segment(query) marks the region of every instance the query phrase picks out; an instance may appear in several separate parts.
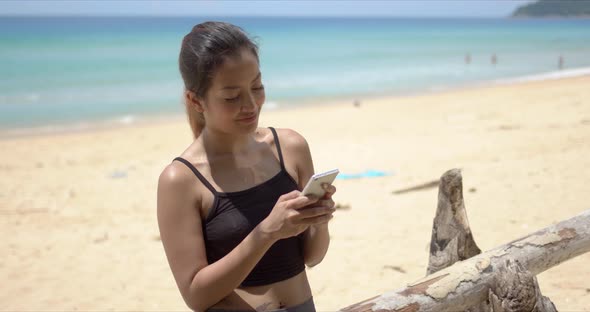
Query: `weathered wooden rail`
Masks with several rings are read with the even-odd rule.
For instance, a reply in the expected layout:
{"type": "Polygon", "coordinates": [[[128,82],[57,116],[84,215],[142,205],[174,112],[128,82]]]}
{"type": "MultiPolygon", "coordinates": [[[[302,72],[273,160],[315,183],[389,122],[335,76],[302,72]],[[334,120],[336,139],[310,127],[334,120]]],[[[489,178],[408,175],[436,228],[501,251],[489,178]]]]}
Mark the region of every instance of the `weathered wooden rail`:
{"type": "Polygon", "coordinates": [[[571,258],[590,251],[590,209],[570,219],[548,227],[483,253],[477,247],[470,230],[462,194],[462,179],[460,170],[454,169],[446,172],[440,179],[438,206],[434,221],[427,276],[409,285],[405,288],[389,292],[341,309],[346,312],[379,311],[413,312],[418,311],[446,311],[497,312],[512,311],[543,312],[556,311],[555,306],[547,297],[542,296],[535,276],[540,273],[571,258]]]}

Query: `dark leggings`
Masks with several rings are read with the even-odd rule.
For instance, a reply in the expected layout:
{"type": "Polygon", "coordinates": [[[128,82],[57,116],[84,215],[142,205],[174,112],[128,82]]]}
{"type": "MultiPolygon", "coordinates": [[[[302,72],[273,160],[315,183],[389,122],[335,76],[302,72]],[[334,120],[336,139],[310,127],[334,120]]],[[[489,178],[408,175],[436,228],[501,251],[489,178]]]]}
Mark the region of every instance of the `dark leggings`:
{"type": "MultiPolygon", "coordinates": [[[[311,298],[304,303],[291,307],[274,310],[268,311],[269,312],[315,312],[315,306],[313,300],[313,298],[311,298]]],[[[253,310],[239,310],[227,309],[211,308],[205,311],[210,312],[250,312],[253,310]]]]}

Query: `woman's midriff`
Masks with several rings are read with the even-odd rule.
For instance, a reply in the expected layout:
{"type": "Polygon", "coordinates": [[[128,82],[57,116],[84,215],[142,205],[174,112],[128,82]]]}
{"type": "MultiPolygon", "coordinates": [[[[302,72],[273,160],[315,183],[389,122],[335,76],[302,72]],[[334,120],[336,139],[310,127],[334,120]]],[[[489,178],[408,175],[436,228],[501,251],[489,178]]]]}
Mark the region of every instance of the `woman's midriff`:
{"type": "Polygon", "coordinates": [[[312,297],[310,286],[305,271],[289,279],[268,285],[251,287],[241,287],[236,289],[229,295],[213,306],[212,308],[228,309],[233,310],[251,310],[264,311],[271,310],[299,305],[312,297]]]}

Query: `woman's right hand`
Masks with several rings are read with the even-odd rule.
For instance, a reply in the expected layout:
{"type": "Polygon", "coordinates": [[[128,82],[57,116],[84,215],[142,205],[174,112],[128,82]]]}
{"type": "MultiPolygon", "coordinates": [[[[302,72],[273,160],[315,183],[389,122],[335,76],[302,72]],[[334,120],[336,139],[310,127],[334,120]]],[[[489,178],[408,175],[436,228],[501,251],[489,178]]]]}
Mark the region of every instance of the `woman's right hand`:
{"type": "Polygon", "coordinates": [[[301,195],[300,191],[296,190],[280,196],[268,217],[263,220],[258,226],[258,229],[275,240],[278,240],[295,236],[305,231],[311,225],[323,223],[330,219],[334,209],[329,207],[321,206],[310,208],[305,208],[317,202],[320,198],[301,195]]]}

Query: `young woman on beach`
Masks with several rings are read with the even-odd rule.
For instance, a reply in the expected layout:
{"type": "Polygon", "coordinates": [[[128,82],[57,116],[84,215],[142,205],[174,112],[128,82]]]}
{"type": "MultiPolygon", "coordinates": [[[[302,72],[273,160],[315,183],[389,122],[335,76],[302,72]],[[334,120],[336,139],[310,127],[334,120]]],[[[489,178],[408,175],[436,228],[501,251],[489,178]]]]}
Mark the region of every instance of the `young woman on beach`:
{"type": "Polygon", "coordinates": [[[329,244],[328,222],[334,211],[334,203],[331,198],[335,191],[333,185],[324,185],[327,194],[321,198],[302,196],[300,191],[314,171],[310,150],[305,139],[295,131],[287,129],[258,128],[258,119],[265,97],[259,66],[258,48],[239,27],[223,22],[206,22],[195,26],[183,39],[179,59],[179,66],[185,87],[184,98],[189,121],[195,140],[164,169],[159,178],[157,206],[157,214],[161,237],[168,261],[180,292],[188,307],[196,311],[315,311],[312,294],[304,266],[313,266],[322,261],[329,244]]]}

